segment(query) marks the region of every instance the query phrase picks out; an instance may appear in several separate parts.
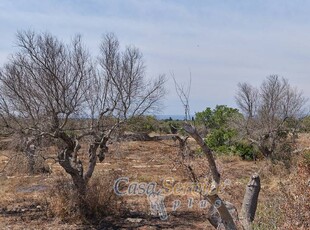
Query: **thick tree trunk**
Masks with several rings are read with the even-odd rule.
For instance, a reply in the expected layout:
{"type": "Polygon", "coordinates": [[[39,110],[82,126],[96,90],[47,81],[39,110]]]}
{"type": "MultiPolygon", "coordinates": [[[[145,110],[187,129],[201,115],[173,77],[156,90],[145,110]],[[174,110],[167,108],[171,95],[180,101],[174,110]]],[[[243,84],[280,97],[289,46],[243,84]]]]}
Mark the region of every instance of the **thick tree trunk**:
{"type": "Polygon", "coordinates": [[[254,174],[247,185],[242,206],[241,215],[241,220],[242,224],[246,230],[251,230],[252,228],[252,223],[254,219],[257,207],[258,198],[260,190],[261,185],[260,184],[260,178],[258,174],[254,174]]]}
{"type": "Polygon", "coordinates": [[[81,176],[71,175],[72,178],[77,192],[77,206],[78,204],[80,214],[87,219],[90,219],[92,215],[92,212],[86,199],[87,191],[87,181],[81,176]]]}
{"type": "Polygon", "coordinates": [[[87,218],[91,218],[91,211],[87,202],[85,198],[87,194],[87,185],[94,171],[97,161],[97,155],[95,155],[100,147],[100,151],[98,155],[99,160],[102,161],[104,158],[104,154],[108,151],[108,147],[106,145],[109,138],[105,135],[100,138],[101,139],[97,138],[89,147],[89,162],[88,167],[85,173],[82,162],[78,157],[78,152],[81,147],[78,141],[70,137],[63,132],[58,132],[56,137],[60,138],[66,143],[67,147],[62,151],[58,155],[59,163],[63,168],[71,177],[73,181],[77,194],[78,204],[80,211],[83,216],[87,218]]]}
{"type": "Polygon", "coordinates": [[[77,197],[76,198],[78,207],[80,212],[82,216],[88,218],[91,216],[91,212],[88,204],[86,200],[85,199],[87,191],[87,182],[89,181],[86,181],[83,175],[83,167],[81,161],[79,160],[75,163],[72,154],[74,155],[73,151],[67,148],[63,151],[60,152],[58,156],[59,159],[59,163],[64,169],[71,177],[77,193],[77,197]]]}
{"type": "MultiPolygon", "coordinates": [[[[247,185],[241,212],[241,218],[240,218],[243,229],[248,230],[252,230],[252,223],[254,219],[257,206],[259,192],[260,190],[260,180],[258,175],[254,174],[247,185]]],[[[208,220],[215,228],[220,229],[227,229],[228,223],[223,223],[222,218],[225,214],[226,210],[220,210],[221,207],[217,208],[212,206],[209,211],[209,215],[208,220]],[[219,213],[222,212],[222,214],[219,213]]],[[[228,202],[224,202],[226,207],[235,223],[238,221],[238,214],[237,210],[234,205],[228,202]]],[[[219,205],[219,201],[217,201],[215,205],[219,205]]]]}

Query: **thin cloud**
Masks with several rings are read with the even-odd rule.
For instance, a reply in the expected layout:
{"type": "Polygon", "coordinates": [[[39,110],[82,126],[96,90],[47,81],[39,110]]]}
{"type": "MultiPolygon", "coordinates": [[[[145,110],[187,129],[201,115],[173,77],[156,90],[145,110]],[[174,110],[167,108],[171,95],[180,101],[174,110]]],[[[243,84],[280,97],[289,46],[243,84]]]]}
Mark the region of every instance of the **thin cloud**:
{"type": "MultiPolygon", "coordinates": [[[[10,1],[6,0],[0,2],[0,31],[2,35],[0,47],[0,64],[4,63],[9,53],[14,51],[14,44],[16,31],[22,29],[33,29],[37,31],[49,31],[65,41],[69,41],[76,33],[82,34],[86,44],[95,56],[98,52],[98,46],[103,33],[114,32],[119,38],[122,45],[132,44],[140,48],[144,55],[146,62],[148,76],[153,77],[159,74],[174,72],[177,80],[184,82],[188,81],[190,70],[192,75],[191,111],[202,111],[205,107],[220,104],[226,104],[230,106],[235,106],[234,97],[237,83],[241,81],[248,81],[258,85],[268,74],[278,74],[289,79],[292,84],[303,90],[306,96],[310,97],[309,61],[310,57],[310,31],[309,27],[310,17],[310,2],[304,1],[262,1],[193,1],[127,0],[103,1],[99,0],[83,1],[53,1],[25,0],[10,1]]],[[[183,114],[183,109],[181,105],[176,106],[178,99],[174,91],[173,81],[168,81],[167,86],[170,93],[166,101],[165,114],[183,114]]]]}

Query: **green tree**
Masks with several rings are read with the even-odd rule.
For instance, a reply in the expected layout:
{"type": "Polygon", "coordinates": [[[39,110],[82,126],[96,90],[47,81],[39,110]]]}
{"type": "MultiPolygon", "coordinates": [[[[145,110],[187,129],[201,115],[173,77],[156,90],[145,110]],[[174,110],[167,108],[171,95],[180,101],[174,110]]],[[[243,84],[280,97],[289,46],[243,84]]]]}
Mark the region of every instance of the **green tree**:
{"type": "Polygon", "coordinates": [[[217,105],[215,109],[207,108],[204,111],[196,113],[196,122],[198,122],[198,124],[202,124],[206,126],[206,128],[211,129],[217,129],[223,127],[228,127],[229,122],[233,117],[238,116],[240,115],[238,111],[238,109],[228,107],[225,105],[217,105]]]}
{"type": "Polygon", "coordinates": [[[244,159],[253,159],[255,155],[255,150],[249,142],[245,140],[240,140],[238,130],[234,127],[234,122],[237,118],[238,121],[242,116],[237,109],[228,107],[225,105],[217,105],[213,110],[208,107],[204,111],[196,113],[196,123],[199,125],[204,125],[207,130],[207,135],[205,136],[205,140],[209,147],[216,152],[221,153],[235,153],[239,155],[244,159]]]}
{"type": "Polygon", "coordinates": [[[208,144],[213,150],[218,151],[225,152],[230,151],[231,147],[233,144],[233,139],[237,134],[236,130],[232,127],[230,123],[235,117],[240,116],[238,109],[231,108],[224,105],[217,105],[215,109],[207,108],[204,111],[196,113],[196,122],[205,126],[208,131],[205,139],[208,144]]]}

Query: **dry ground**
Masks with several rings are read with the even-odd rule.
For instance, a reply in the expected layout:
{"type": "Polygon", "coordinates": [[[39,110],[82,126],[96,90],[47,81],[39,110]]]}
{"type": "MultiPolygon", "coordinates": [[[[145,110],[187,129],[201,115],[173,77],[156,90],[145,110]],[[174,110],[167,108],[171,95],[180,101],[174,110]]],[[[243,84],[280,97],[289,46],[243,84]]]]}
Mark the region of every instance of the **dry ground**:
{"type": "MultiPolygon", "coordinates": [[[[67,223],[52,215],[50,209],[50,191],[54,184],[56,178],[64,174],[59,166],[50,161],[48,166],[52,169],[52,173],[33,176],[22,174],[8,176],[4,171],[0,175],[0,229],[212,229],[207,220],[205,209],[198,208],[200,197],[191,195],[170,195],[165,199],[165,203],[169,217],[167,221],[162,221],[149,215],[149,206],[146,196],[127,196],[123,197],[126,212],[122,217],[108,216],[102,220],[99,227],[80,223],[67,223]],[[176,211],[172,210],[174,200],[181,200],[181,205],[176,211]],[[187,203],[189,198],[194,198],[194,204],[192,208],[188,208],[187,203]]],[[[287,170],[282,164],[274,165],[265,160],[256,162],[242,161],[236,156],[221,156],[216,160],[222,176],[221,197],[235,205],[239,211],[240,209],[246,184],[253,172],[260,172],[262,184],[256,221],[256,229],[304,229],[300,223],[293,224],[297,228],[286,227],[282,224],[286,214],[281,205],[285,199],[281,191],[282,185],[290,182],[290,177],[298,172],[294,169],[287,170]]],[[[103,176],[112,172],[120,176],[128,177],[130,181],[147,182],[156,182],[160,187],[166,177],[171,177],[177,182],[189,182],[189,177],[175,161],[178,149],[176,142],[168,140],[155,142],[125,142],[121,144],[114,144],[110,146],[110,152],[103,163],[99,163],[96,168],[96,175],[103,176]]],[[[0,151],[0,171],[4,167],[8,160],[7,156],[12,154],[3,147],[0,151]]],[[[303,135],[300,139],[300,146],[306,146],[309,142],[309,135],[303,135]]],[[[195,165],[204,168],[204,162],[203,158],[196,160],[195,165]]],[[[2,147],[7,140],[2,140],[2,147]]],[[[308,215],[310,213],[302,213],[308,215]]]]}

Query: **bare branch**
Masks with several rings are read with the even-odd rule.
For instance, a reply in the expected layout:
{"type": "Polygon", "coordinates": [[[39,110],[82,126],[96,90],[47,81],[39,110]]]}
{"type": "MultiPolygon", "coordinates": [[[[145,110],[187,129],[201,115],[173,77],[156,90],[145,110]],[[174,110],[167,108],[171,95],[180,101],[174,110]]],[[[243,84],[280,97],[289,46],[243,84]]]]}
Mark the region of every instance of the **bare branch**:
{"type": "Polygon", "coordinates": [[[175,87],[175,89],[180,100],[184,108],[185,114],[185,121],[190,119],[190,114],[189,99],[191,87],[191,72],[190,74],[190,78],[189,83],[186,89],[185,90],[185,86],[183,85],[178,84],[173,73],[171,73],[172,76],[174,81],[175,87]]]}

